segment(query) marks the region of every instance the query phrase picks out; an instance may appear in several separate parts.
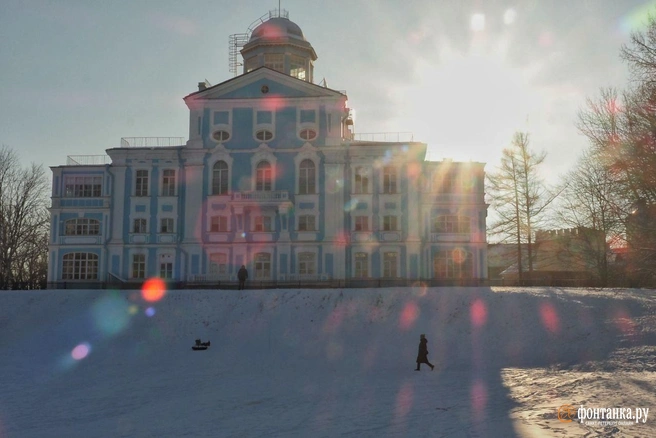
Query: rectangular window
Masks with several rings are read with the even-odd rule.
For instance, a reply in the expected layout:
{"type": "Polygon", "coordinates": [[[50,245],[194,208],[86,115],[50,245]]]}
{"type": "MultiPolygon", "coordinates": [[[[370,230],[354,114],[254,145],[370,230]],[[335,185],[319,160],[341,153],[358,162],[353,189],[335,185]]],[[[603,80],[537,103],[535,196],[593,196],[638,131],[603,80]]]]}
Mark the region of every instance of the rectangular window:
{"type": "Polygon", "coordinates": [[[257,111],[256,118],[256,123],[259,124],[272,124],[272,112],[270,111],[257,111]]]}
{"type": "Polygon", "coordinates": [[[148,170],[136,170],[135,189],[135,196],[140,197],[144,197],[148,196],[148,170]]]}
{"type": "Polygon", "coordinates": [[[283,54],[273,54],[269,53],[265,54],[264,63],[265,67],[281,72],[284,72],[284,61],[283,54]]]}
{"type": "Polygon", "coordinates": [[[306,75],[305,60],[304,58],[296,55],[290,55],[290,75],[299,79],[304,80],[306,79],[306,75]]]}
{"type": "Polygon", "coordinates": [[[300,113],[300,123],[315,123],[316,119],[316,117],[315,110],[301,110],[300,113]]]}
{"type": "Polygon", "coordinates": [[[355,269],[354,273],[356,278],[364,278],[368,277],[368,253],[355,253],[355,269]]]}
{"type": "Polygon", "coordinates": [[[162,218],[161,221],[160,232],[163,233],[174,233],[174,219],[172,218],[162,218]]]}
{"type": "Polygon", "coordinates": [[[100,221],[94,219],[78,218],[66,221],[65,226],[65,235],[100,235],[100,221]]]}
{"type": "Polygon", "coordinates": [[[80,176],[72,177],[68,175],[65,179],[65,184],[64,197],[102,197],[102,177],[80,176]]]}
{"type": "Polygon", "coordinates": [[[269,279],[271,275],[271,255],[268,253],[257,253],[255,256],[255,279],[269,279]]]}
{"type": "Polygon", "coordinates": [[[271,232],[272,230],[272,218],[269,216],[257,216],[255,217],[254,226],[254,231],[265,232],[271,232]]]}
{"type": "Polygon", "coordinates": [[[226,216],[214,216],[212,217],[211,218],[211,224],[210,231],[213,232],[227,232],[228,230],[228,217],[226,216]]]}
{"type": "Polygon", "coordinates": [[[432,232],[437,233],[441,233],[466,234],[470,233],[470,218],[466,216],[445,215],[439,216],[433,220],[432,232]]]}
{"type": "Polygon", "coordinates": [[[355,219],[355,231],[369,231],[368,222],[368,216],[356,216],[355,219]]]}
{"type": "Polygon", "coordinates": [[[397,225],[397,218],[398,217],[389,215],[383,217],[383,230],[386,231],[396,231],[398,230],[397,225]]]}
{"type": "Polygon", "coordinates": [[[214,253],[210,255],[210,274],[217,275],[222,275],[227,274],[227,255],[222,253],[214,253]]]}
{"type": "Polygon", "coordinates": [[[369,192],[368,183],[369,179],[367,175],[366,170],[361,167],[355,168],[355,178],[354,193],[359,194],[364,194],[369,192]]]}
{"type": "Polygon", "coordinates": [[[215,111],[213,115],[213,124],[216,125],[228,125],[229,123],[229,112],[227,111],[215,111]]]}
{"type": "Polygon", "coordinates": [[[383,269],[383,276],[390,278],[397,278],[397,252],[385,252],[383,259],[384,264],[383,269]]]}
{"type": "Polygon", "coordinates": [[[395,167],[391,166],[386,166],[383,170],[383,193],[389,194],[393,194],[397,193],[397,172],[395,167]]]}
{"type": "Polygon", "coordinates": [[[299,275],[315,275],[315,253],[299,253],[299,267],[298,271],[299,275]]]}
{"type": "Polygon", "coordinates": [[[313,215],[303,215],[299,217],[298,231],[314,231],[316,230],[315,225],[315,216],[313,215]]]}
{"type": "Polygon", "coordinates": [[[132,278],[142,279],[145,278],[145,254],[133,254],[132,265],[132,278]]]}
{"type": "Polygon", "coordinates": [[[175,170],[168,169],[163,171],[162,182],[162,196],[175,196],[175,188],[176,184],[175,179],[175,170]]]}
{"type": "Polygon", "coordinates": [[[70,253],[63,256],[62,279],[65,280],[98,280],[98,256],[91,253],[70,253]]]}
{"type": "Polygon", "coordinates": [[[164,279],[172,279],[173,277],[173,263],[171,262],[164,262],[160,263],[160,277],[164,279]]]}
{"type": "Polygon", "coordinates": [[[143,218],[137,218],[139,219],[134,219],[133,224],[133,233],[143,234],[147,233],[147,220],[143,218]]]}

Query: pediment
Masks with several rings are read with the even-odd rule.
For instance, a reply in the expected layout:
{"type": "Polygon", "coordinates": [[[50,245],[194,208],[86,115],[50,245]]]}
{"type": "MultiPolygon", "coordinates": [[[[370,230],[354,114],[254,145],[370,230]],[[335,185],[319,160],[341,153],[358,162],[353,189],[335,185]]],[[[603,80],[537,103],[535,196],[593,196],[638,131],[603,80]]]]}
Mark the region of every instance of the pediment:
{"type": "Polygon", "coordinates": [[[305,98],[330,97],[337,98],[345,95],[337,91],[301,80],[265,67],[261,67],[255,70],[211,87],[191,94],[185,97],[185,100],[251,99],[274,98],[305,98]]]}

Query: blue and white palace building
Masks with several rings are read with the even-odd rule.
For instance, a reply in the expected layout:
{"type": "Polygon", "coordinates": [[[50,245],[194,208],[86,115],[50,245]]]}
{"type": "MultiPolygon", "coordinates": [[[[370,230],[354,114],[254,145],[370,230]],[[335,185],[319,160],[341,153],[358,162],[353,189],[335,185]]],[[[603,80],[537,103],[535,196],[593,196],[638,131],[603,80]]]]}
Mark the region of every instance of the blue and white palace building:
{"type": "Polygon", "coordinates": [[[140,283],[151,277],[161,277],[175,284],[235,287],[238,267],[247,265],[250,287],[291,284],[338,285],[382,285],[463,281],[477,283],[487,279],[486,206],[484,199],[484,163],[425,160],[427,144],[398,137],[356,135],[346,93],[313,83],[313,64],[318,57],[299,27],[277,10],[260,20],[239,46],[243,70],[233,78],[212,87],[205,82],[183,99],[189,110],[189,138],[123,138],[120,147],[108,149],[106,157],[69,157],[66,165],[52,167],[53,175],[48,280],[51,287],[82,287],[140,283]]]}

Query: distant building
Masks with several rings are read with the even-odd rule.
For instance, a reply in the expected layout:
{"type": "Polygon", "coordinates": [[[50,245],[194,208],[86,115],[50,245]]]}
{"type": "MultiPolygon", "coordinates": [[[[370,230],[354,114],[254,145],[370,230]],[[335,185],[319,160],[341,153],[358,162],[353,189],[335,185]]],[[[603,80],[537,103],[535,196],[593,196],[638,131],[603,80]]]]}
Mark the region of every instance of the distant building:
{"type": "Polygon", "coordinates": [[[627,236],[627,243],[626,264],[628,280],[632,286],[656,286],[656,205],[651,205],[643,200],[636,203],[632,212],[627,218],[626,224],[627,236]]]}
{"type": "Polygon", "coordinates": [[[397,134],[373,135],[356,134],[346,92],[313,83],[313,64],[318,57],[300,28],[277,10],[262,19],[247,36],[232,36],[231,66],[244,72],[213,87],[204,81],[183,100],[189,109],[189,137],[185,138],[123,138],[120,147],[107,149],[108,157],[70,157],[66,165],[53,167],[50,250],[48,280],[52,287],[139,283],[153,275],[173,282],[221,287],[236,283],[236,272],[243,263],[249,270],[249,284],[390,284],[420,280],[477,282],[487,278],[486,207],[484,200],[484,163],[425,162],[427,145],[397,134]],[[239,51],[244,62],[235,61],[239,51]]]}
{"type": "MultiPolygon", "coordinates": [[[[603,269],[607,269],[608,253],[605,236],[602,231],[581,227],[576,228],[541,231],[536,233],[533,245],[533,271],[529,274],[529,262],[523,257],[522,268],[524,281],[528,284],[547,285],[564,285],[575,286],[594,285],[599,283],[603,269]]],[[[499,274],[503,279],[504,284],[517,284],[519,280],[518,266],[516,262],[499,274]]],[[[523,252],[526,245],[522,245],[523,252]]]]}

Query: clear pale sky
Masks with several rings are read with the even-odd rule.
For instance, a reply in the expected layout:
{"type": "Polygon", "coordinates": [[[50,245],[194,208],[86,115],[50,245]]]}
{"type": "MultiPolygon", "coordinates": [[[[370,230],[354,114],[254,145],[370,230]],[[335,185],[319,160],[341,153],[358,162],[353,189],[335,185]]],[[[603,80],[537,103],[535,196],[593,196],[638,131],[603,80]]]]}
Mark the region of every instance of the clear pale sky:
{"type": "MultiPolygon", "coordinates": [[[[432,157],[486,162],[488,171],[497,166],[502,148],[508,145],[515,130],[530,131],[533,148],[549,152],[544,175],[551,180],[567,170],[587,144],[575,127],[576,115],[587,97],[595,97],[600,87],[627,85],[627,67],[618,59],[621,45],[627,42],[631,30],[638,30],[655,3],[636,0],[399,1],[385,0],[333,0],[326,2],[283,0],[281,6],[301,28],[319,56],[315,64],[315,82],[326,79],[328,87],[347,91],[350,106],[356,110],[356,132],[414,132],[414,139],[428,143],[432,157]]],[[[193,1],[3,0],[0,4],[0,142],[18,151],[23,163],[35,162],[49,166],[65,164],[67,155],[104,154],[105,149],[119,146],[121,136],[188,136],[188,113],[182,98],[197,89],[197,82],[207,79],[213,85],[230,79],[228,35],[246,32],[251,23],[278,6],[278,1],[193,1]]]]}

